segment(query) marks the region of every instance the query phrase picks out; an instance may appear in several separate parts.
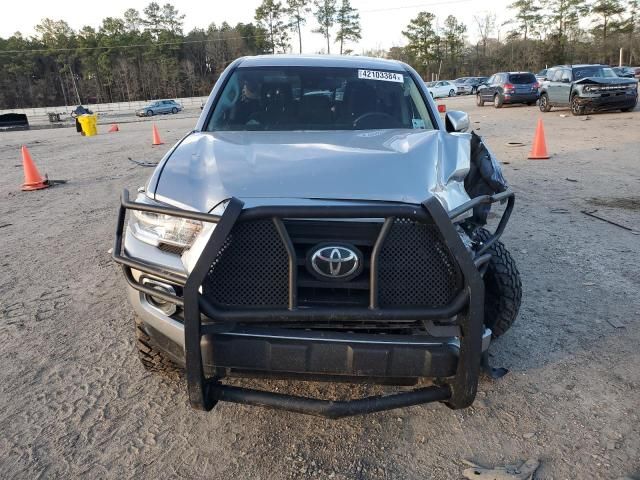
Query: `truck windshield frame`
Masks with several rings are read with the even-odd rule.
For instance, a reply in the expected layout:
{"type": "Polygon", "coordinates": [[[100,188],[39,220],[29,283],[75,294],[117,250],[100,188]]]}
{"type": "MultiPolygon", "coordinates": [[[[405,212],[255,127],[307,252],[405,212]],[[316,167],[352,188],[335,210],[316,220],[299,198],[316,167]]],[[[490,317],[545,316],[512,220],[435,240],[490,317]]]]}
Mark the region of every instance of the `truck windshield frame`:
{"type": "Polygon", "coordinates": [[[438,128],[429,104],[421,88],[409,72],[375,69],[313,66],[276,66],[272,67],[240,67],[231,72],[215,102],[204,131],[308,131],[386,129],[434,130],[438,128]]]}

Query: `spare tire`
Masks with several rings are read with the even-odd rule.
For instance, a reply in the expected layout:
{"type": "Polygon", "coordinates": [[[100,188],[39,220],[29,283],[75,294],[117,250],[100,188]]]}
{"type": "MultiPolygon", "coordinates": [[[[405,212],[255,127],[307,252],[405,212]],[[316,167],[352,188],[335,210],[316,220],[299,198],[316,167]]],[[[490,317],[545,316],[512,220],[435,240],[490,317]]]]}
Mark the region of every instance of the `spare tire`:
{"type": "MultiPolygon", "coordinates": [[[[522,293],[522,286],[520,276],[515,261],[503,243],[498,240],[486,251],[492,255],[484,275],[485,293],[485,307],[484,311],[485,325],[492,330],[492,337],[497,338],[504,334],[513,324],[517,317],[521,303],[522,293]]],[[[476,232],[475,239],[481,242],[487,240],[492,234],[485,229],[480,228],[476,232]]]]}

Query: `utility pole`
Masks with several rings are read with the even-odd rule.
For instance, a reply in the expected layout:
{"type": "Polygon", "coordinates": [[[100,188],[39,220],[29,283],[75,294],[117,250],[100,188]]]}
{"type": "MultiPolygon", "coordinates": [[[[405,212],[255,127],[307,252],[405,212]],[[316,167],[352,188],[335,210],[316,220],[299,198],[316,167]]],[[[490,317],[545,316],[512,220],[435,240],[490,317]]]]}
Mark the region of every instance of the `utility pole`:
{"type": "Polygon", "coordinates": [[[623,48],[620,48],[619,53],[619,66],[621,67],[623,64],[623,48]]]}

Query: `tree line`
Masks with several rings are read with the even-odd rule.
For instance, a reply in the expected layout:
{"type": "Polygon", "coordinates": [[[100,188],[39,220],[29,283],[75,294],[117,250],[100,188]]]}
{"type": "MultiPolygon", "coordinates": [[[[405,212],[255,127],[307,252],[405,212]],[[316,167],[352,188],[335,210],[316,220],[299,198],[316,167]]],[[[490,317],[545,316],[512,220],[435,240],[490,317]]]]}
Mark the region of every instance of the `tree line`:
{"type": "MultiPolygon", "coordinates": [[[[23,108],[207,95],[216,79],[227,65],[239,56],[303,51],[303,28],[310,21],[314,22],[313,32],[322,35],[325,46],[320,53],[353,54],[362,35],[360,13],[346,0],[263,0],[256,10],[253,21],[232,26],[225,22],[183,32],[184,16],[171,4],[150,3],[141,11],[130,8],[119,17],[106,17],[97,29],[89,26],[74,31],[64,20],[45,19],[35,27],[36,35],[27,38],[18,32],[8,38],[0,38],[0,108],[23,108]]],[[[465,25],[452,14],[441,20],[428,10],[418,13],[402,31],[406,46],[357,53],[402,60],[410,64],[426,79],[436,76],[448,78],[464,75],[487,75],[501,69],[537,71],[547,65],[580,62],[617,63],[619,47],[625,48],[625,63],[640,63],[638,0],[515,0],[509,7],[512,16],[508,22],[498,24],[494,12],[474,16],[472,25],[465,25]]]]}
{"type": "Polygon", "coordinates": [[[411,64],[425,77],[453,78],[463,75],[489,75],[497,71],[511,70],[534,71],[557,64],[598,63],[617,66],[620,51],[623,47],[623,62],[630,65],[640,64],[640,20],[638,16],[638,0],[516,0],[508,6],[512,17],[506,22],[498,24],[495,13],[488,12],[473,17],[473,24],[468,26],[458,21],[455,16],[449,15],[441,25],[435,15],[429,12],[421,12],[413,19],[402,33],[409,43],[404,47],[394,47],[383,54],[388,57],[399,59],[411,64]],[[470,27],[476,33],[477,41],[472,44],[466,39],[470,27]]]}

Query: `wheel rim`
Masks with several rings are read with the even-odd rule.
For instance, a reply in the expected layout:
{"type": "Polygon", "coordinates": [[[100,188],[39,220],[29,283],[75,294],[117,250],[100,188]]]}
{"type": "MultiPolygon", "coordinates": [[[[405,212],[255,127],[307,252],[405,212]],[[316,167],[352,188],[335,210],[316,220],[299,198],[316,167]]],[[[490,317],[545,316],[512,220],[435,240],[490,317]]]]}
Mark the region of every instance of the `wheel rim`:
{"type": "Polygon", "coordinates": [[[451,97],[455,95],[455,92],[452,90],[449,91],[449,96],[451,97]]]}
{"type": "Polygon", "coordinates": [[[546,110],[547,106],[547,98],[546,96],[542,96],[540,99],[540,104],[541,110],[546,110]]]}
{"type": "Polygon", "coordinates": [[[480,105],[482,101],[480,96],[478,93],[476,96],[476,101],[477,105],[480,105]]]}
{"type": "Polygon", "coordinates": [[[499,106],[500,102],[499,104],[499,97],[497,94],[494,98],[494,104],[495,106],[499,106]]]}
{"type": "Polygon", "coordinates": [[[573,113],[578,114],[582,113],[581,112],[581,108],[578,103],[576,97],[574,97],[571,104],[573,113]]]}

